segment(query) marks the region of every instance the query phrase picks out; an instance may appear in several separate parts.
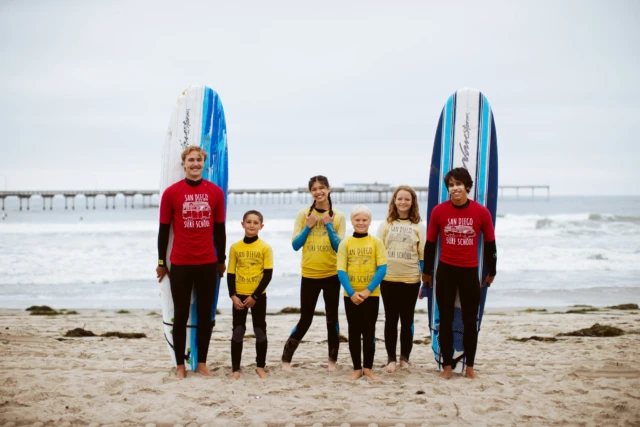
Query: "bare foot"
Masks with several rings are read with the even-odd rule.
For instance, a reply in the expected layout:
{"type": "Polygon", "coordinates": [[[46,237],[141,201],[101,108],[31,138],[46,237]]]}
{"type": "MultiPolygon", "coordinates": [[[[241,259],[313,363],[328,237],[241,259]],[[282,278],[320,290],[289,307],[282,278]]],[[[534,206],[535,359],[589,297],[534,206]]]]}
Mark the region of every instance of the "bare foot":
{"type": "Polygon", "coordinates": [[[405,369],[409,368],[409,364],[408,361],[402,360],[400,362],[400,368],[405,369]]]}
{"type": "Polygon", "coordinates": [[[184,364],[182,365],[178,365],[176,368],[176,376],[178,379],[182,379],[186,378],[186,368],[184,364]]]}
{"type": "Polygon", "coordinates": [[[351,380],[356,380],[363,376],[362,370],[354,370],[353,374],[348,378],[351,380]]]}
{"type": "Polygon", "coordinates": [[[450,366],[444,366],[444,367],[443,371],[439,374],[440,378],[446,379],[450,379],[452,375],[452,367],[450,366]]]}
{"type": "Polygon", "coordinates": [[[386,371],[389,373],[394,373],[396,369],[396,362],[389,362],[386,368],[386,371]]]}
{"type": "Polygon", "coordinates": [[[290,363],[286,362],[282,362],[281,367],[282,370],[284,371],[291,372],[293,371],[290,363]]]}
{"type": "Polygon", "coordinates": [[[198,363],[197,367],[196,372],[204,376],[212,376],[212,374],[208,369],[206,365],[206,363],[198,363]]]}
{"type": "Polygon", "coordinates": [[[336,370],[336,361],[330,360],[328,362],[328,371],[332,372],[336,370]]]}
{"type": "Polygon", "coordinates": [[[372,379],[373,380],[380,380],[381,378],[375,375],[371,369],[369,369],[365,368],[364,370],[363,368],[363,375],[372,379]]]}
{"type": "Polygon", "coordinates": [[[469,367],[469,365],[466,369],[464,376],[467,378],[474,379],[478,379],[479,377],[475,372],[473,367],[469,367]]]}
{"type": "Polygon", "coordinates": [[[241,376],[241,372],[239,371],[234,371],[232,374],[232,379],[234,380],[238,380],[241,376]]]}
{"type": "Polygon", "coordinates": [[[255,370],[258,376],[262,379],[267,379],[268,377],[267,373],[265,372],[264,368],[256,368],[256,370],[255,370]]]}

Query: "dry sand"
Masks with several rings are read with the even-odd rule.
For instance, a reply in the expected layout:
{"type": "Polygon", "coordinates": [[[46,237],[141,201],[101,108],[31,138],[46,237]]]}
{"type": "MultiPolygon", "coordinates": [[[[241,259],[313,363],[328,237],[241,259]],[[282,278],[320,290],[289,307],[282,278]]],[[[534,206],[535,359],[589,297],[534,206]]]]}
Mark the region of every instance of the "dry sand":
{"type": "MultiPolygon", "coordinates": [[[[317,317],[293,359],[294,374],[279,371],[279,361],[285,340],[298,319],[298,315],[268,316],[269,350],[267,360],[268,381],[255,376],[255,339],[245,339],[242,379],[231,381],[230,353],[231,315],[220,314],[212,339],[208,365],[215,377],[208,378],[190,372],[186,380],[176,381],[161,329],[161,315],[140,310],[120,315],[113,311],[82,311],[74,316],[30,316],[27,311],[1,310],[0,339],[0,425],[183,425],[291,425],[358,426],[376,422],[378,426],[459,425],[640,425],[640,311],[609,310],[585,314],[505,312],[485,315],[475,367],[481,379],[473,381],[456,375],[452,380],[439,380],[429,344],[415,344],[410,367],[389,375],[382,369],[386,359],[383,338],[384,313],[380,314],[377,330],[378,339],[374,370],[383,380],[376,382],[363,379],[354,382],[345,379],[353,371],[347,344],[341,343],[338,370],[329,374],[326,369],[326,331],[323,317],[317,317]],[[598,338],[560,337],[557,342],[514,342],[511,337],[548,336],[588,327],[597,322],[622,328],[628,333],[620,337],[598,338]],[[114,338],[62,338],[67,330],[80,327],[100,334],[108,331],[143,332],[148,338],[130,340],[114,338]]],[[[428,316],[419,313],[416,319],[416,340],[423,340],[427,334],[428,316]]],[[[347,323],[342,312],[340,322],[345,336],[347,323]]],[[[249,321],[247,334],[253,333],[249,321]]]]}

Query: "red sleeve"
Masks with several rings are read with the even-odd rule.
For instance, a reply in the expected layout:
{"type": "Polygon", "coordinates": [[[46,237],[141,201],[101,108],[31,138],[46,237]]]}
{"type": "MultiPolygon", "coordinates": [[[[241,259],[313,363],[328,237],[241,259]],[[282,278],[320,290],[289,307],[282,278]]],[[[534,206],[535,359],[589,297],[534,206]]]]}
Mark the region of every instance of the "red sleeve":
{"type": "Polygon", "coordinates": [[[224,193],[220,187],[216,186],[214,187],[217,192],[217,202],[215,208],[214,219],[214,223],[225,223],[225,206],[224,193]]]}
{"type": "Polygon", "coordinates": [[[427,240],[431,242],[437,242],[438,237],[440,229],[439,222],[439,214],[440,208],[439,210],[437,205],[433,210],[430,219],[428,226],[427,233],[427,240]]]}
{"type": "Polygon", "coordinates": [[[488,209],[482,206],[481,216],[482,214],[482,224],[483,240],[486,242],[490,242],[495,241],[495,233],[494,229],[491,215],[488,209]]]}
{"type": "Polygon", "coordinates": [[[171,191],[172,185],[163,192],[160,205],[160,223],[165,224],[170,224],[173,218],[173,213],[172,196],[173,192],[171,191]]]}

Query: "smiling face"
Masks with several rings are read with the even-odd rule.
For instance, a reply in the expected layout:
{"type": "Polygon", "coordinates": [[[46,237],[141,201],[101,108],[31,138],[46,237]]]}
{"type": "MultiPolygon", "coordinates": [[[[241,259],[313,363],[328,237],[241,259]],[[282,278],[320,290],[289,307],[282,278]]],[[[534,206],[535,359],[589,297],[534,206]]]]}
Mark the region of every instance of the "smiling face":
{"type": "Polygon", "coordinates": [[[205,158],[200,151],[194,150],[187,153],[182,164],[186,174],[186,178],[193,180],[198,180],[202,179],[205,158]]]}
{"type": "Polygon", "coordinates": [[[245,231],[245,237],[253,237],[257,235],[264,225],[258,215],[254,214],[248,214],[241,223],[243,228],[245,231]]]}
{"type": "Polygon", "coordinates": [[[396,195],[395,200],[394,200],[397,211],[400,218],[408,218],[410,210],[412,206],[412,195],[408,191],[404,190],[399,190],[396,195]]]}
{"type": "Polygon", "coordinates": [[[456,205],[462,205],[466,203],[468,199],[467,190],[464,183],[461,181],[459,181],[452,177],[450,177],[447,185],[449,193],[451,197],[452,202],[456,205]]]}
{"type": "Polygon", "coordinates": [[[355,232],[362,234],[364,234],[368,232],[369,227],[371,223],[371,218],[368,214],[360,213],[352,216],[351,221],[355,232]]]}
{"type": "Polygon", "coordinates": [[[316,181],[311,184],[310,188],[310,192],[312,196],[315,201],[317,207],[321,209],[325,209],[329,207],[328,200],[328,196],[330,192],[330,189],[328,185],[326,185],[319,181],[316,181]]]}

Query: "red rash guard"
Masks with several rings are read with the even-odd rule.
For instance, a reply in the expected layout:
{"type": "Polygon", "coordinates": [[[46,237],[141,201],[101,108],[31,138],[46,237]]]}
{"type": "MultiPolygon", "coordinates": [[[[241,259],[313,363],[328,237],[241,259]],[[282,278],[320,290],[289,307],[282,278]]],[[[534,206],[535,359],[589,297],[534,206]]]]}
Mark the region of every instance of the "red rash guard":
{"type": "Polygon", "coordinates": [[[198,185],[194,186],[188,184],[184,179],[167,188],[162,195],[160,210],[160,224],[172,224],[174,238],[170,258],[171,264],[182,265],[199,265],[217,262],[214,246],[213,235],[214,224],[225,222],[224,201],[224,194],[221,188],[211,182],[204,180],[198,185]]]}
{"type": "Polygon", "coordinates": [[[488,209],[473,200],[469,200],[469,206],[459,209],[455,207],[451,201],[444,202],[436,206],[431,213],[427,233],[427,241],[436,242],[439,234],[441,241],[440,261],[453,266],[464,267],[478,267],[478,247],[480,232],[482,232],[484,242],[490,242],[496,240],[491,215],[488,209]]]}

